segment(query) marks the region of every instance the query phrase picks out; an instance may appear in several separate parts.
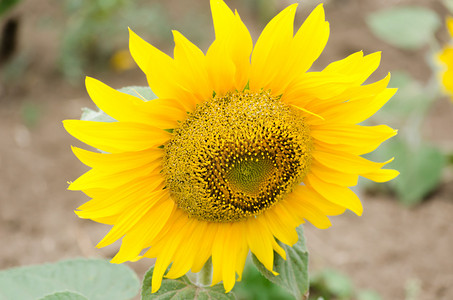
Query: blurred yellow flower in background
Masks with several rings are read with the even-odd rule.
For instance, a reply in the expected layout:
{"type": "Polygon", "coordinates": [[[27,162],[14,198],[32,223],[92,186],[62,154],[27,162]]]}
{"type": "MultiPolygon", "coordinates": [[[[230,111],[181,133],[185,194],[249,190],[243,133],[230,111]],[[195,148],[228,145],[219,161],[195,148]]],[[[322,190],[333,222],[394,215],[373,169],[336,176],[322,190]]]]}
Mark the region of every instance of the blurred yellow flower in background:
{"type": "MultiPolygon", "coordinates": [[[[439,59],[442,65],[442,70],[440,74],[441,78],[441,82],[445,92],[449,94],[449,95],[453,97],[453,45],[446,45],[441,51],[438,55],[438,59],[439,59]]],[[[448,17],[446,21],[446,25],[451,38],[453,39],[453,17],[448,17]]]]}
{"type": "Polygon", "coordinates": [[[396,90],[387,88],[390,76],[371,84],[362,85],[380,64],[380,52],[368,55],[358,52],[331,64],[319,72],[307,72],[327,43],[329,32],[322,5],[317,6],[294,36],[293,25],[297,4],[289,6],[269,22],[254,46],[248,30],[237,12],[232,12],[222,0],[210,0],[216,38],[205,54],[177,31],[173,31],[175,43],[173,58],[160,51],[130,31],[130,51],[135,61],[146,75],[149,85],[158,98],[148,101],[117,91],[94,79],[87,77],[86,84],[89,95],[98,107],[117,121],[109,123],[74,120],[63,121],[68,133],[88,144],[107,153],[97,153],[73,147],[74,154],[84,163],[92,168],[72,183],[68,189],[82,191],[92,198],[76,212],[78,216],[114,226],[97,247],[104,247],[122,238],[122,246],[111,262],[118,263],[137,260],[143,257],[156,258],[152,282],[153,293],[160,288],[162,277],[177,278],[190,271],[198,273],[211,257],[213,268],[212,284],[222,281],[226,291],[230,291],[242,275],[247,255],[251,251],[268,270],[273,271],[274,251],[285,258],[285,252],[277,242],[293,245],[299,240],[295,228],[307,220],[320,229],[331,225],[327,216],[338,215],[349,209],[360,216],[363,210],[360,200],[348,187],[357,185],[358,175],[379,182],[388,181],[398,175],[398,171],[381,168],[387,163],[372,162],[359,156],[374,150],[385,140],[395,135],[396,131],[386,125],[368,126],[355,125],[370,117],[391,98],[396,90]]]}
{"type": "Polygon", "coordinates": [[[128,50],[122,49],[124,50],[119,50],[113,53],[113,54],[110,59],[110,65],[112,69],[118,72],[126,71],[127,70],[132,69],[135,65],[133,59],[132,59],[128,50]]]}

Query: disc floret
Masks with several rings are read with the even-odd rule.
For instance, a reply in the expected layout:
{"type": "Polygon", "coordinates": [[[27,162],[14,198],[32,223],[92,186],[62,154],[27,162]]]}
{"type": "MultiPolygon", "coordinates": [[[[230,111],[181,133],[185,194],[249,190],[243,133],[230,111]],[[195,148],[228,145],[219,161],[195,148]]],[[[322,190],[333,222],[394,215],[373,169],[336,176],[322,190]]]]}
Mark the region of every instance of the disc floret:
{"type": "Polygon", "coordinates": [[[298,110],[281,102],[279,98],[271,96],[269,92],[263,91],[256,93],[247,90],[243,92],[228,93],[221,97],[214,97],[198,106],[178,128],[174,130],[172,140],[165,146],[164,169],[167,185],[177,205],[191,216],[201,220],[216,222],[224,222],[237,221],[258,215],[278,202],[303,180],[310,167],[312,143],[309,128],[298,110]]]}

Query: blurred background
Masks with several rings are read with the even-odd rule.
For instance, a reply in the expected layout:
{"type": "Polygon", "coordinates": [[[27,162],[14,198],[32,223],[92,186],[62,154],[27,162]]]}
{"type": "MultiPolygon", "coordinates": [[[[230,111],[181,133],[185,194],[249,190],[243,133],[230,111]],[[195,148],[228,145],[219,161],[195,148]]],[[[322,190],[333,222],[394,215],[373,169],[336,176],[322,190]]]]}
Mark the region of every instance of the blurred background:
{"type": "MultiPolygon", "coordinates": [[[[79,118],[83,107],[95,108],[84,89],[84,76],[92,76],[115,88],[131,85],[146,85],[146,79],[128,54],[128,27],[155,46],[171,54],[173,45],[171,30],[176,28],[205,52],[214,37],[208,0],[127,1],[123,0],[0,0],[0,269],[54,261],[78,256],[111,258],[119,248],[119,242],[103,249],[96,249],[95,245],[109,230],[108,226],[77,218],[73,211],[88,199],[83,193],[67,191],[67,181],[74,180],[88,169],[71,154],[70,145],[85,147],[64,131],[61,120],[79,118]]],[[[453,299],[453,175],[452,164],[453,142],[453,102],[440,92],[435,55],[450,39],[444,22],[453,1],[429,0],[324,0],[327,19],[331,27],[331,36],[324,52],[312,68],[319,71],[329,63],[361,50],[367,54],[382,50],[382,63],[370,82],[392,73],[392,86],[399,88],[399,92],[369,124],[386,123],[400,130],[398,137],[386,143],[369,157],[383,161],[396,156],[392,166],[402,173],[392,184],[374,184],[363,180],[355,190],[363,200],[364,212],[362,218],[349,213],[331,219],[333,226],[327,230],[319,230],[308,224],[304,227],[310,256],[310,273],[312,277],[312,300],[321,295],[326,299],[453,299]]],[[[237,9],[255,40],[270,18],[293,1],[281,0],[225,0],[230,7],[237,9]]],[[[289,295],[273,287],[271,292],[261,287],[270,285],[255,271],[247,268],[248,275],[235,289],[241,299],[283,299],[289,295]]],[[[296,18],[296,28],[320,1],[302,0],[296,18]]],[[[152,263],[149,259],[129,264],[141,278],[152,263]]]]}

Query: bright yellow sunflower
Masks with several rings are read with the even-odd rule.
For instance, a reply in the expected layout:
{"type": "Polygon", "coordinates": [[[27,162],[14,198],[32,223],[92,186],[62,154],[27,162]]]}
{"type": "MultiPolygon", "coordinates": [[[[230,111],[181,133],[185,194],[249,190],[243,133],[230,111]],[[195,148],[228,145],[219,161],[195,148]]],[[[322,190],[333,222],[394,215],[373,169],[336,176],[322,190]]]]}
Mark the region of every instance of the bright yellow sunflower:
{"type": "Polygon", "coordinates": [[[114,226],[97,246],[104,247],[122,238],[122,246],[111,262],[120,263],[145,257],[156,258],[152,284],[153,293],[160,288],[162,277],[177,278],[190,271],[198,272],[211,257],[213,272],[212,285],[222,281],[227,293],[241,277],[247,255],[251,251],[268,270],[273,271],[274,250],[285,259],[285,252],[276,241],[291,245],[299,240],[295,228],[307,220],[320,229],[331,225],[327,216],[338,215],[349,209],[360,216],[363,210],[360,200],[349,188],[356,185],[359,175],[378,182],[388,181],[398,175],[398,171],[381,168],[387,163],[372,162],[359,156],[377,148],[383,142],[397,133],[387,125],[369,126],[356,125],[371,116],[391,98],[396,90],[387,88],[389,76],[372,84],[362,85],[380,64],[380,53],[364,56],[361,51],[334,63],[319,72],[307,72],[324,48],[330,33],[322,5],[317,6],[294,36],[293,25],[297,4],[289,6],[268,23],[254,46],[250,34],[237,13],[233,13],[222,0],[210,0],[216,39],[205,54],[177,31],[173,31],[175,44],[173,58],[155,48],[130,31],[130,51],[135,61],[147,76],[148,84],[159,99],[148,101],[118,91],[92,78],[85,79],[88,93],[98,107],[117,121],[110,123],[74,120],[64,120],[64,127],[72,136],[106,153],[99,153],[73,148],[75,155],[91,169],[72,183],[68,189],[82,191],[93,199],[78,208],[78,216],[114,226]]]}
{"type": "MultiPolygon", "coordinates": [[[[443,67],[443,69],[440,74],[441,78],[441,82],[445,91],[451,96],[453,96],[453,45],[446,45],[441,51],[438,56],[439,59],[443,67]]],[[[447,28],[452,39],[453,39],[453,17],[448,17],[446,21],[447,28]]]]}

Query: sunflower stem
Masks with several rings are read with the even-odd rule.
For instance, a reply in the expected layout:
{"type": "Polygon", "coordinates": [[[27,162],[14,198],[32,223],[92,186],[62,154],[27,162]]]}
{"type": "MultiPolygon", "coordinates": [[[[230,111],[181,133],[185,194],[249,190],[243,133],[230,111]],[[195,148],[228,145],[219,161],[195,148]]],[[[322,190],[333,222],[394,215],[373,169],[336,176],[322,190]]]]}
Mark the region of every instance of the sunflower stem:
{"type": "Polygon", "coordinates": [[[211,284],[212,276],[212,262],[210,257],[197,275],[197,283],[200,285],[204,286],[208,286],[211,284]]]}

